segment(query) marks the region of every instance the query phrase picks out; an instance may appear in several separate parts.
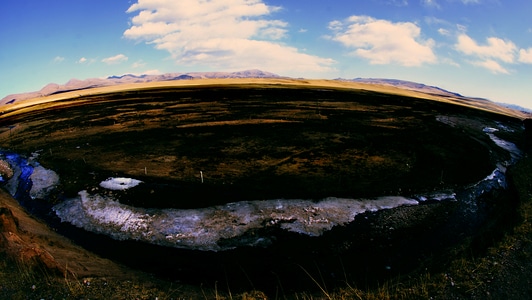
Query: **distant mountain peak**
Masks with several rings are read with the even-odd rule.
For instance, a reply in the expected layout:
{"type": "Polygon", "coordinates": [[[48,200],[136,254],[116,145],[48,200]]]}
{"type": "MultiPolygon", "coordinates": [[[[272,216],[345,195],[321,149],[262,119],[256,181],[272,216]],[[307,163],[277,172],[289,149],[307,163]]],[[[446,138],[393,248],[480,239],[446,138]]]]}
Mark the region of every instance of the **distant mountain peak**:
{"type": "Polygon", "coordinates": [[[369,84],[375,84],[392,86],[404,89],[418,91],[429,94],[433,94],[441,96],[463,97],[461,94],[453,92],[434,86],[427,85],[420,83],[410,81],[394,79],[374,78],[355,78],[353,79],[337,79],[339,80],[364,83],[369,84]]]}
{"type": "MultiPolygon", "coordinates": [[[[9,105],[23,100],[71,91],[80,90],[89,88],[109,86],[132,83],[152,82],[182,80],[205,79],[230,78],[288,78],[276,74],[256,69],[250,69],[248,70],[229,72],[199,72],[169,73],[154,75],[143,74],[139,75],[133,74],[128,74],[109,76],[105,78],[93,78],[82,80],[73,78],[66,83],[62,85],[51,83],[45,86],[39,91],[17,94],[8,95],[0,100],[0,105],[9,105]]],[[[488,101],[490,100],[478,98],[465,97],[460,94],[448,91],[438,87],[404,80],[376,78],[361,78],[347,79],[337,78],[338,81],[356,82],[369,84],[393,86],[402,89],[417,91],[422,93],[436,95],[446,97],[456,97],[479,101],[488,101]]],[[[499,105],[531,114],[531,110],[513,105],[499,103],[499,105]]]]}
{"type": "Polygon", "coordinates": [[[62,85],[51,83],[42,88],[40,91],[9,95],[0,100],[0,105],[5,104],[11,104],[17,101],[70,91],[98,87],[107,86],[130,83],[153,82],[161,81],[178,80],[205,79],[204,78],[212,79],[221,78],[278,78],[282,77],[276,74],[256,69],[233,72],[198,72],[176,73],[169,73],[157,75],[151,75],[143,74],[139,75],[131,74],[115,75],[104,78],[95,78],[80,80],[75,78],[62,85]]]}
{"type": "Polygon", "coordinates": [[[107,79],[113,80],[127,78],[144,78],[149,75],[144,74],[140,75],[130,74],[125,74],[123,75],[118,75],[108,76],[107,79]]]}

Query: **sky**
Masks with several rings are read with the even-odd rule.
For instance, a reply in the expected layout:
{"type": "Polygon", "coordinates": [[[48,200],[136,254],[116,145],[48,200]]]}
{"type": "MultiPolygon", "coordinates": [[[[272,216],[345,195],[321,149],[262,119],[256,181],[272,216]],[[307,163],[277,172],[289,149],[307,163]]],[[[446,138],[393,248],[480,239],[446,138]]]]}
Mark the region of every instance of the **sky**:
{"type": "Polygon", "coordinates": [[[173,72],[263,70],[285,76],[311,78],[383,78],[407,80],[437,86],[467,96],[487,98],[491,100],[532,108],[532,0],[361,0],[157,0],[3,0],[0,16],[0,99],[10,94],[37,91],[49,83],[64,84],[74,77],[79,80],[127,74],[160,74],[173,72]]]}

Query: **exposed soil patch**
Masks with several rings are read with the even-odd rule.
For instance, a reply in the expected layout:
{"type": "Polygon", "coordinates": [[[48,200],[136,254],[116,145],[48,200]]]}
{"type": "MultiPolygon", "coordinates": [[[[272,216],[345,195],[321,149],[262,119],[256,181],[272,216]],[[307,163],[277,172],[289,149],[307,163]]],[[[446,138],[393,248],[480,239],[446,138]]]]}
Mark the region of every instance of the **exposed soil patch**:
{"type": "Polygon", "coordinates": [[[31,268],[39,268],[44,267],[51,273],[67,276],[89,276],[97,274],[101,276],[113,276],[125,278],[131,276],[126,274],[127,270],[105,259],[99,257],[80,247],[73,244],[65,237],[50,230],[47,225],[31,216],[8,194],[4,191],[0,191],[1,204],[0,213],[0,244],[8,256],[15,258],[21,265],[27,265],[31,268]]]}

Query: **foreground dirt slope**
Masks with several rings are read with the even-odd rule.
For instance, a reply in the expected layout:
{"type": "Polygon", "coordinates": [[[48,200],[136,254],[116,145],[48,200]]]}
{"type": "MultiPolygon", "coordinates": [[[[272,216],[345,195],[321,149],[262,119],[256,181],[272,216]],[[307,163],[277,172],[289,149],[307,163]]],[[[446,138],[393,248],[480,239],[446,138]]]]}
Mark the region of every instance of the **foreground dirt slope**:
{"type": "Polygon", "coordinates": [[[46,224],[30,215],[8,194],[0,189],[0,249],[20,263],[35,267],[44,267],[61,276],[71,277],[104,276],[111,276],[119,278],[131,277],[133,273],[107,259],[103,259],[76,245],[66,238],[50,229],[46,224]]]}

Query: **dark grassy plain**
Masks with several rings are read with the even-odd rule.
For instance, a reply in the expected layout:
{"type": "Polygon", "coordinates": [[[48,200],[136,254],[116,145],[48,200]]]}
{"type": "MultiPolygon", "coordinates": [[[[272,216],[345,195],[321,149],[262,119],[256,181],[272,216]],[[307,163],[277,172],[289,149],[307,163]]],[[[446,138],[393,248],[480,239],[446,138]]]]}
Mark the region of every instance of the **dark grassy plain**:
{"type": "Polygon", "coordinates": [[[30,267],[2,256],[0,276],[0,294],[22,299],[29,297],[145,299],[159,298],[276,299],[353,299],[499,298],[519,299],[528,294],[531,276],[530,203],[532,164],[527,156],[509,171],[513,192],[485,199],[485,217],[473,226],[469,220],[459,220],[456,203],[437,203],[367,214],[353,223],[318,240],[289,235],[279,237],[279,243],[270,249],[243,249],[221,254],[192,252],[115,241],[59,226],[44,208],[84,189],[99,189],[96,184],[110,176],[127,176],[143,180],[149,187],[133,194],[123,193],[119,200],[131,205],[147,207],[196,208],[238,201],[282,198],[319,199],[330,196],[359,198],[386,195],[410,195],[454,188],[476,182],[487,176],[495,167],[496,162],[509,159],[508,153],[494,146],[482,129],[504,124],[513,130],[500,136],[526,149],[521,119],[447,103],[361,90],[255,86],[212,86],[200,88],[155,89],[83,96],[76,102],[66,101],[64,106],[44,107],[1,119],[0,147],[27,155],[38,151],[41,165],[56,171],[61,177],[60,192],[42,206],[28,205],[26,209],[46,220],[56,229],[91,251],[142,273],[131,271],[131,276],[118,275],[77,277],[75,270],[59,277],[40,267],[30,267]]]}
{"type": "Polygon", "coordinates": [[[441,183],[450,186],[472,182],[490,173],[494,165],[484,144],[489,142],[487,136],[479,136],[480,142],[436,120],[437,115],[451,115],[470,120],[466,130],[478,130],[483,124],[481,111],[472,118],[471,109],[410,98],[367,92],[341,92],[307,89],[239,89],[219,87],[195,90],[158,90],[95,96],[101,99],[90,105],[40,111],[18,116],[24,123],[12,130],[2,146],[23,153],[41,151],[40,160],[44,165],[53,166],[65,180],[63,189],[70,197],[82,189],[72,182],[85,182],[90,179],[80,177],[90,174],[100,180],[116,174],[132,176],[153,182],[171,181],[178,186],[183,199],[196,198],[194,202],[170,200],[163,203],[136,203],[140,205],[185,208],[189,205],[200,207],[238,200],[284,198],[309,198],[318,199],[332,195],[340,197],[369,197],[411,191],[417,192],[441,187],[441,183]],[[206,188],[198,189],[199,171],[203,171],[206,188]]]}

